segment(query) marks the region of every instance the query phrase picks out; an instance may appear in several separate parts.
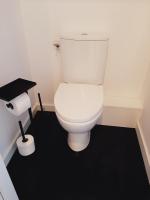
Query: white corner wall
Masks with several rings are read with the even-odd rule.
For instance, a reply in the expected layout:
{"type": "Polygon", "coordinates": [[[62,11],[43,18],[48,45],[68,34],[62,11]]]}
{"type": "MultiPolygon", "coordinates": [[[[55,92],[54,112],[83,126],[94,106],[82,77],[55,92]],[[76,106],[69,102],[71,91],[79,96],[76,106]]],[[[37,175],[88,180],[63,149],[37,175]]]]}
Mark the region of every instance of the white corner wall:
{"type": "Polygon", "coordinates": [[[30,61],[32,75],[34,80],[38,82],[40,92],[42,93],[44,103],[53,103],[53,95],[61,79],[61,71],[59,63],[59,53],[53,45],[53,42],[58,39],[60,34],[64,32],[83,31],[107,32],[110,38],[109,47],[109,53],[104,85],[105,89],[105,96],[111,105],[112,98],[118,99],[122,103],[129,101],[134,101],[134,105],[139,103],[138,99],[140,94],[143,81],[144,81],[145,71],[148,65],[149,58],[148,53],[150,46],[148,45],[150,32],[149,28],[150,22],[150,2],[147,0],[90,0],[35,0],[20,0],[21,4],[21,9],[23,18],[24,28],[30,61]]]}
{"type": "Polygon", "coordinates": [[[149,157],[150,155],[150,66],[149,69],[147,73],[147,76],[144,87],[143,89],[145,90],[144,93],[145,91],[144,97],[143,110],[140,121],[141,127],[143,130],[145,139],[148,149],[149,157]]]}
{"type": "MultiPolygon", "coordinates": [[[[23,32],[19,7],[19,1],[17,0],[12,1],[7,0],[1,1],[0,10],[0,86],[2,86],[9,82],[14,80],[20,77],[27,79],[32,79],[29,71],[29,64],[27,61],[27,57],[23,32]]],[[[7,111],[4,106],[2,101],[0,101],[0,152],[6,164],[7,164],[13,152],[12,148],[14,144],[19,133],[18,130],[18,120],[21,119],[24,125],[27,122],[28,118],[27,112],[19,118],[15,117],[7,111]]],[[[34,102],[34,97],[32,93],[30,94],[32,101],[32,105],[34,102]]]]}
{"type": "Polygon", "coordinates": [[[61,70],[59,56],[59,52],[53,45],[54,41],[58,40],[61,33],[66,32],[95,32],[106,32],[110,38],[109,45],[108,60],[106,70],[104,86],[105,96],[105,105],[107,113],[103,118],[103,123],[112,125],[129,126],[134,127],[142,106],[140,96],[145,75],[149,62],[149,57],[148,53],[150,50],[149,39],[150,31],[149,27],[150,23],[150,1],[146,0],[65,0],[20,0],[21,4],[21,9],[28,52],[30,60],[31,71],[33,78],[38,84],[38,89],[41,93],[44,105],[53,105],[53,97],[59,83],[62,79],[61,74],[61,70]],[[112,113],[108,120],[107,116],[112,113]],[[117,119],[113,119],[115,115],[117,119]],[[123,120],[118,122],[118,119],[123,120]]]}
{"type": "Polygon", "coordinates": [[[148,68],[147,73],[143,88],[142,96],[143,100],[143,110],[140,118],[137,124],[137,133],[139,140],[142,153],[146,169],[149,180],[149,184],[150,182],[150,66],[149,69],[148,68]]]}

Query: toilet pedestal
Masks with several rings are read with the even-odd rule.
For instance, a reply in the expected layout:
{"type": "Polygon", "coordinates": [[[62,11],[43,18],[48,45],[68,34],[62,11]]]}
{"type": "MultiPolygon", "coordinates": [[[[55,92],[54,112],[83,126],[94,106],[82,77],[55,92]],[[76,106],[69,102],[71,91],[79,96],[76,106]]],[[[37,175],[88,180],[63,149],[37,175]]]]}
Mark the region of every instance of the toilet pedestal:
{"type": "Polygon", "coordinates": [[[70,148],[74,151],[81,151],[87,147],[90,141],[90,133],[91,135],[90,130],[89,132],[73,133],[69,133],[68,136],[68,144],[70,148]]]}

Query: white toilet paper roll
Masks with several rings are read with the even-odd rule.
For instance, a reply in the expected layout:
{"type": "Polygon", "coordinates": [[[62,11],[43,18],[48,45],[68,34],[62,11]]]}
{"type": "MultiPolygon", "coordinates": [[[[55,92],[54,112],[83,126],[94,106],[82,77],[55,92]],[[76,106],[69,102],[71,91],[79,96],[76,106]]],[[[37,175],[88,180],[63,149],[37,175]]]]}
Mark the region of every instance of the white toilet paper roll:
{"type": "Polygon", "coordinates": [[[28,135],[28,134],[24,136],[29,140],[26,142],[22,142],[22,140],[23,140],[21,136],[17,139],[16,143],[18,148],[19,153],[23,156],[27,156],[31,154],[35,151],[35,146],[34,139],[32,135],[28,135]]]}
{"type": "Polygon", "coordinates": [[[27,93],[22,93],[22,94],[15,98],[9,102],[5,102],[6,109],[13,114],[17,116],[21,115],[23,113],[31,107],[31,102],[29,96],[28,97],[27,93]],[[8,104],[12,104],[13,108],[7,106],[8,104]]]}

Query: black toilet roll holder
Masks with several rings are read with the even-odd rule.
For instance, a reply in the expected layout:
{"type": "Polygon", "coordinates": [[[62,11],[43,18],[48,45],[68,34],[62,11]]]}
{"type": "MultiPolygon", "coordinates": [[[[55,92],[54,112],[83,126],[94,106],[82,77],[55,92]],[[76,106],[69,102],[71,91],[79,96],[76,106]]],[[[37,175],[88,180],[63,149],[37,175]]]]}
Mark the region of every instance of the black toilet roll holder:
{"type": "MultiPolygon", "coordinates": [[[[37,85],[36,82],[31,81],[20,78],[17,79],[1,87],[0,88],[0,99],[1,99],[7,102],[6,106],[11,109],[14,109],[13,105],[9,102],[13,99],[25,92],[28,94],[28,90],[37,85]]],[[[18,121],[22,137],[22,142],[27,142],[28,140],[25,136],[24,130],[23,129],[22,122],[20,121],[18,121]]],[[[33,123],[33,116],[31,106],[28,110],[29,115],[31,124],[33,123]]],[[[38,93],[38,97],[40,105],[41,111],[43,112],[42,100],[41,99],[40,93],[38,93]]]]}

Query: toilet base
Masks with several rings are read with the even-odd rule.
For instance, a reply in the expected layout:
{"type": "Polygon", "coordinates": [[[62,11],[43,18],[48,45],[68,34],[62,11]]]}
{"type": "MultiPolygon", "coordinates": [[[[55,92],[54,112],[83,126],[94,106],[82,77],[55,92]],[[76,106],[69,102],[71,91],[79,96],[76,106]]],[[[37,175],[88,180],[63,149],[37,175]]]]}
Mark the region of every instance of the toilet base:
{"type": "Polygon", "coordinates": [[[68,136],[68,144],[70,148],[74,151],[78,152],[84,150],[88,145],[90,141],[90,131],[86,132],[76,133],[69,133],[68,136]]]}

